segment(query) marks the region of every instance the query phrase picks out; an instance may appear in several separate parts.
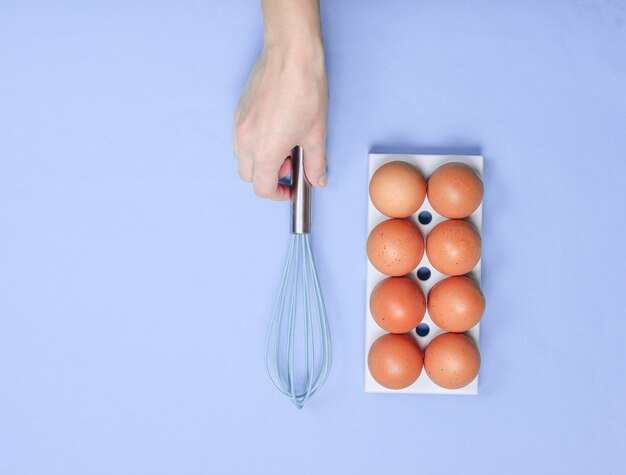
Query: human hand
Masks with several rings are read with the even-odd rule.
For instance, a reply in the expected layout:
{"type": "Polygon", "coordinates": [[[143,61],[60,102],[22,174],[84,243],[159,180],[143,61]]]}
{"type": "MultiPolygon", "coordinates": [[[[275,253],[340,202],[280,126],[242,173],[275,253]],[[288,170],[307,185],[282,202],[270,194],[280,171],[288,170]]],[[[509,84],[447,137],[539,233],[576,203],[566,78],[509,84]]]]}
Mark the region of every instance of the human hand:
{"type": "Polygon", "coordinates": [[[261,197],[277,200],[290,199],[290,187],[279,184],[278,180],[291,172],[291,161],[286,159],[295,145],[302,145],[304,152],[304,164],[305,174],[313,186],[322,187],[326,185],[326,122],[328,102],[328,90],[321,37],[311,38],[300,32],[296,38],[277,35],[268,34],[268,20],[266,17],[266,43],[263,51],[249,78],[248,83],[240,99],[235,116],[235,129],[234,152],[238,162],[238,170],[241,180],[253,183],[254,192],[261,197]]]}

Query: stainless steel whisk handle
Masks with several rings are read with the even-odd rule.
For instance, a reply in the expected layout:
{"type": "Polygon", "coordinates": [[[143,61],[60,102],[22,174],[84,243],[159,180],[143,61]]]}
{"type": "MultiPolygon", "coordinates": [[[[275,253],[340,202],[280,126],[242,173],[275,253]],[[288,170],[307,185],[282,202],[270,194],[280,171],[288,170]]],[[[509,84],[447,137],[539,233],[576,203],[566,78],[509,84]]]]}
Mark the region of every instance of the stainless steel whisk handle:
{"type": "Polygon", "coordinates": [[[292,169],[292,197],[291,234],[309,234],[311,225],[310,208],[310,190],[311,186],[306,176],[304,169],[304,155],[302,147],[298,145],[293,148],[291,153],[292,169]]]}

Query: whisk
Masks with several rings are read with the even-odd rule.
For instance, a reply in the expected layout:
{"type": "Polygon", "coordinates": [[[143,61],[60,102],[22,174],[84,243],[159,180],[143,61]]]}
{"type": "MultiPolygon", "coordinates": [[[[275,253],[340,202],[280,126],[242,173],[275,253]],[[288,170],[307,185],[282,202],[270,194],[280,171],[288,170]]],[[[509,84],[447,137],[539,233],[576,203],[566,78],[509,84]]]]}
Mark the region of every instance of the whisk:
{"type": "Polygon", "coordinates": [[[291,234],[286,263],[268,335],[266,350],[266,367],[272,383],[284,395],[299,409],[317,392],[327,379],[331,365],[331,349],[329,328],[326,310],[312,251],[310,233],[310,185],[304,173],[302,147],[296,146],[292,151],[292,178],[291,183],[292,193],[291,234]]]}

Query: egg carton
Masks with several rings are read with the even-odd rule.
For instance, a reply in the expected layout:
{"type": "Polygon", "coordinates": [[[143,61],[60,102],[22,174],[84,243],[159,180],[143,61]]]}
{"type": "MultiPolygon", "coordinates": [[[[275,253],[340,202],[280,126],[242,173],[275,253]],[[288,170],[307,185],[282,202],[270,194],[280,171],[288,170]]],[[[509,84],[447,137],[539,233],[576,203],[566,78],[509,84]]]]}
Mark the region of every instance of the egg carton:
{"type": "MultiPolygon", "coordinates": [[[[408,387],[397,390],[386,388],[375,381],[369,371],[367,362],[369,349],[378,338],[387,333],[375,322],[370,310],[369,301],[372,290],[382,280],[388,277],[376,269],[367,259],[367,266],[365,332],[365,392],[382,393],[439,394],[474,395],[478,393],[478,376],[468,385],[459,389],[448,389],[440,387],[431,381],[424,368],[417,380],[408,387]]],[[[389,154],[371,153],[369,157],[369,183],[374,173],[380,166],[393,161],[404,161],[416,167],[426,179],[440,166],[452,162],[464,163],[474,169],[482,180],[484,157],[476,155],[429,155],[407,154],[389,154]]],[[[425,253],[418,266],[407,276],[417,282],[426,296],[435,284],[448,276],[437,271],[430,263],[425,253]],[[425,268],[430,272],[430,276],[422,281],[426,273],[425,268]]],[[[406,219],[413,221],[419,227],[425,241],[429,232],[439,223],[447,219],[434,211],[427,197],[418,211],[406,219]],[[426,224],[418,216],[427,211],[432,219],[426,224]]],[[[433,338],[446,332],[433,323],[427,310],[418,330],[424,334],[425,324],[428,328],[428,333],[421,337],[415,330],[411,332],[423,352],[433,338]]],[[[379,212],[368,197],[368,235],[374,227],[381,222],[390,218],[379,212]]],[[[482,203],[466,220],[474,226],[482,238],[482,203]]],[[[480,351],[479,340],[480,323],[465,333],[473,339],[480,351]]],[[[482,257],[469,274],[473,278],[480,283],[482,257]]]]}

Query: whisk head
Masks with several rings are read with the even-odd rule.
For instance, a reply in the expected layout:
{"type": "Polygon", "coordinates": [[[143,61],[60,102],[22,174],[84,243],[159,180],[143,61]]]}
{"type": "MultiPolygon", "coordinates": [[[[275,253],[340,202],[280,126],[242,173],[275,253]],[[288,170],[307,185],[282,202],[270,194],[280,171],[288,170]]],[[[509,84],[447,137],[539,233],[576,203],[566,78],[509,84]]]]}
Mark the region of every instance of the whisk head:
{"type": "Polygon", "coordinates": [[[331,352],[330,335],[325,305],[318,278],[311,246],[310,234],[291,234],[287,259],[267,341],[266,352],[266,367],[271,380],[276,388],[293,402],[296,407],[302,408],[306,401],[312,397],[326,381],[331,368],[331,352]]]}

